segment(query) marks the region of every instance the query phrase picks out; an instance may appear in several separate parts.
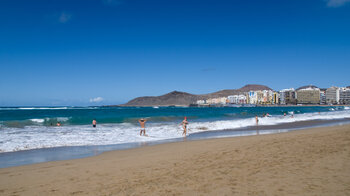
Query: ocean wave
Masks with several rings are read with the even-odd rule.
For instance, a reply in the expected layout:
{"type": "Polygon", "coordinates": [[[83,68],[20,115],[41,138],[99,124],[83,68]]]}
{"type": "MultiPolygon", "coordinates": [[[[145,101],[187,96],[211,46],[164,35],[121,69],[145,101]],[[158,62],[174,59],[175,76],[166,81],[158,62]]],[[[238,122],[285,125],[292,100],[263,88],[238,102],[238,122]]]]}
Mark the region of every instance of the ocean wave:
{"type": "Polygon", "coordinates": [[[46,120],[44,119],[29,119],[33,122],[38,123],[42,123],[46,120]]]}
{"type": "Polygon", "coordinates": [[[53,110],[64,109],[68,109],[68,107],[21,107],[16,109],[23,110],[53,110]]]}
{"type": "Polygon", "coordinates": [[[73,110],[84,109],[101,109],[104,107],[99,107],[95,106],[97,107],[89,106],[91,107],[0,107],[0,110],[68,110],[75,109],[73,110]]]}
{"type": "MultiPolygon", "coordinates": [[[[139,135],[140,128],[138,124],[129,122],[127,123],[103,124],[98,124],[97,128],[94,128],[90,125],[65,125],[61,127],[49,126],[42,126],[35,124],[28,125],[24,127],[2,127],[0,134],[0,152],[6,152],[42,148],[66,146],[102,145],[138,142],[152,141],[176,138],[182,137],[182,128],[178,122],[165,122],[147,123],[146,132],[150,137],[144,137],[139,135]]],[[[315,120],[329,120],[350,118],[350,110],[344,110],[342,111],[314,113],[294,114],[294,118],[290,115],[286,116],[280,115],[274,115],[270,117],[259,117],[259,125],[274,125],[286,123],[315,120]]],[[[253,126],[256,126],[255,117],[240,119],[220,120],[196,122],[189,119],[190,124],[188,126],[190,134],[208,131],[213,131],[229,129],[235,129],[253,126]]],[[[31,119],[32,122],[42,122],[42,119],[31,119]]],[[[61,121],[70,119],[67,117],[58,117],[61,121]]]]}

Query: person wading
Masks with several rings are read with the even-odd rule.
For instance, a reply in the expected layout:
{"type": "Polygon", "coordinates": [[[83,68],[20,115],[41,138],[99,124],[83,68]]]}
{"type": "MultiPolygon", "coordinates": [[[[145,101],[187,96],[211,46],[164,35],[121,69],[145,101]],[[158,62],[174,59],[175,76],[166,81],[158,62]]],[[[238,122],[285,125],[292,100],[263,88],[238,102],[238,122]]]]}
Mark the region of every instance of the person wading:
{"type": "Polygon", "coordinates": [[[146,136],[145,131],[145,123],[148,121],[146,120],[142,118],[142,119],[139,120],[140,125],[141,127],[140,134],[141,136],[143,132],[143,136],[146,136]]]}
{"type": "Polygon", "coordinates": [[[181,124],[182,124],[183,128],[183,134],[186,138],[187,132],[187,126],[188,124],[187,117],[184,117],[184,119],[181,124]]]}

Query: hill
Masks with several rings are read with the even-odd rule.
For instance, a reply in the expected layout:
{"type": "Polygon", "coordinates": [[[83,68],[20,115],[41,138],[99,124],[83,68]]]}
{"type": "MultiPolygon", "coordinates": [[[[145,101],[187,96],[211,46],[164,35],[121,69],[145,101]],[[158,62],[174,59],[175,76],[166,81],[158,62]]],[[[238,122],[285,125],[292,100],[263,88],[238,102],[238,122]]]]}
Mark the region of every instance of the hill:
{"type": "Polygon", "coordinates": [[[119,105],[122,106],[161,106],[182,105],[188,105],[192,103],[195,103],[197,100],[204,99],[222,97],[226,97],[230,95],[234,95],[245,92],[261,90],[273,90],[267,86],[254,84],[250,84],[238,89],[233,89],[223,90],[212,93],[200,95],[197,95],[184,92],[176,91],[171,92],[164,95],[158,96],[149,96],[139,97],[131,100],[125,104],[119,105]]]}

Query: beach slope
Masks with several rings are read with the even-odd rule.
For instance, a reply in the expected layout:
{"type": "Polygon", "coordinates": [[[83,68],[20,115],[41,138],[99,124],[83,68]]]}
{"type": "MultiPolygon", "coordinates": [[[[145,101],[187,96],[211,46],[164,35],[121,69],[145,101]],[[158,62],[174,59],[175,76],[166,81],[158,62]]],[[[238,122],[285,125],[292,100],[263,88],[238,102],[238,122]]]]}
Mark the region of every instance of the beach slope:
{"type": "Polygon", "coordinates": [[[74,160],[52,162],[16,167],[0,169],[0,195],[350,195],[350,125],[317,128],[278,134],[240,137],[171,143],[126,150],[107,152],[98,156],[74,160]]]}

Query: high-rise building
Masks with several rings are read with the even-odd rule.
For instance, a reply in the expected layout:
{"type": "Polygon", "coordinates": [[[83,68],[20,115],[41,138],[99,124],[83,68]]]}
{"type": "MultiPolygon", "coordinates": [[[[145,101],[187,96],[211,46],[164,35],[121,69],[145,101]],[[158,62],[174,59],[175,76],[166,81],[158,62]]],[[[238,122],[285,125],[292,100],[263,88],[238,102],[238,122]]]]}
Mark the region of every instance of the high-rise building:
{"type": "Polygon", "coordinates": [[[277,92],[273,92],[272,100],[272,104],[279,104],[280,96],[279,98],[279,93],[277,92]]]}
{"type": "Polygon", "coordinates": [[[339,91],[339,103],[342,104],[350,104],[350,88],[340,88],[339,91]]]}
{"type": "Polygon", "coordinates": [[[334,86],[331,87],[326,90],[326,103],[329,104],[339,104],[340,96],[339,92],[339,88],[334,86]]]}
{"type": "Polygon", "coordinates": [[[297,90],[297,103],[300,104],[319,104],[320,102],[320,89],[314,86],[311,85],[309,86],[302,87],[297,90]]]}
{"type": "Polygon", "coordinates": [[[288,89],[284,89],[280,91],[279,92],[280,102],[279,100],[280,104],[296,104],[296,93],[294,89],[295,88],[292,88],[288,89]]]}
{"type": "Polygon", "coordinates": [[[326,89],[320,89],[320,104],[322,105],[326,104],[326,89]]]}

